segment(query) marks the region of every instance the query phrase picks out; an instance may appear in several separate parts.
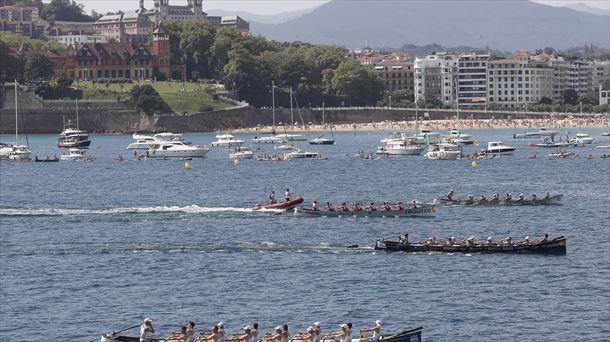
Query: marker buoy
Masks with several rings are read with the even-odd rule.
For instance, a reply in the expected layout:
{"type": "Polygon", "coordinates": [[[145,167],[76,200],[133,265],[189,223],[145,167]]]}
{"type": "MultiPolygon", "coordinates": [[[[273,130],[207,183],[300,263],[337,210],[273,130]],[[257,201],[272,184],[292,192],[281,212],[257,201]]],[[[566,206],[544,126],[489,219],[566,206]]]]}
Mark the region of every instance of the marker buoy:
{"type": "Polygon", "coordinates": [[[475,168],[478,167],[478,163],[476,161],[472,161],[471,163],[471,167],[475,168]]]}
{"type": "Polygon", "coordinates": [[[186,162],[184,165],[184,166],[186,170],[190,170],[191,168],[191,167],[190,163],[186,162]]]}
{"type": "Polygon", "coordinates": [[[234,165],[237,166],[239,165],[239,160],[237,159],[234,160],[234,165]]]}

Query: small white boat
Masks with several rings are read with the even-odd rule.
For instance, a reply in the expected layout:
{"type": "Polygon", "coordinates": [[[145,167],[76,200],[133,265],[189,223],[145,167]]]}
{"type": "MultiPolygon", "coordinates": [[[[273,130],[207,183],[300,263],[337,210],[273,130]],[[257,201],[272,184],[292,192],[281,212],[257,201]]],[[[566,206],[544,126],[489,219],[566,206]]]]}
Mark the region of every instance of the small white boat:
{"type": "Polygon", "coordinates": [[[281,144],[283,145],[278,145],[274,146],[274,149],[277,150],[294,150],[296,147],[294,145],[290,144],[281,144]]]}
{"type": "Polygon", "coordinates": [[[29,161],[31,157],[31,151],[28,146],[24,145],[13,145],[11,150],[8,155],[7,159],[13,161],[29,161]]]}
{"type": "Polygon", "coordinates": [[[0,159],[8,159],[9,154],[13,151],[13,145],[15,144],[9,143],[0,143],[0,159]]]}
{"type": "Polygon", "coordinates": [[[147,157],[152,158],[203,158],[210,150],[205,146],[187,144],[181,141],[158,141],[154,144],[153,144],[147,152],[147,157]]]}
{"type": "Polygon", "coordinates": [[[439,144],[431,145],[430,151],[425,154],[426,158],[433,160],[456,160],[462,153],[459,146],[460,145],[448,143],[437,143],[439,144]]]}
{"type": "Polygon", "coordinates": [[[448,138],[455,143],[461,144],[464,145],[470,145],[474,144],[475,140],[472,136],[468,134],[462,133],[457,129],[452,129],[449,134],[448,138]]]}
{"type": "Polygon", "coordinates": [[[70,148],[68,154],[64,154],[60,156],[60,160],[63,161],[92,161],[95,159],[91,156],[87,155],[85,150],[74,148],[70,148]]]}
{"type": "Polygon", "coordinates": [[[245,147],[237,147],[233,152],[229,154],[229,158],[232,159],[251,159],[254,157],[254,153],[249,148],[245,147]]]}
{"type": "Polygon", "coordinates": [[[287,154],[286,155],[290,158],[315,158],[319,156],[319,153],[315,152],[307,151],[302,149],[298,149],[294,151],[287,154]]]}
{"type": "Polygon", "coordinates": [[[228,134],[220,134],[215,137],[217,140],[211,143],[212,148],[213,147],[235,147],[243,145],[245,143],[243,140],[237,139],[232,135],[228,134]]]}
{"type": "Polygon", "coordinates": [[[283,134],[277,134],[276,136],[287,141],[307,141],[307,137],[303,135],[299,134],[295,134],[285,133],[283,134]]]}
{"type": "Polygon", "coordinates": [[[484,150],[486,154],[497,154],[504,155],[511,154],[515,151],[515,147],[511,147],[506,145],[501,141],[496,141],[492,142],[488,142],[487,146],[488,147],[484,150]]]}
{"type": "Polygon", "coordinates": [[[276,135],[271,135],[273,136],[260,136],[262,137],[255,136],[255,137],[252,141],[253,144],[282,144],[286,143],[286,141],[276,135]]]}
{"type": "Polygon", "coordinates": [[[576,142],[580,144],[593,144],[595,143],[595,139],[588,134],[584,133],[577,133],[576,135],[575,142],[576,142]]]}
{"type": "Polygon", "coordinates": [[[602,136],[610,136],[610,132],[604,132],[603,131],[602,136]]]}
{"type": "Polygon", "coordinates": [[[548,137],[546,138],[545,138],[543,142],[534,145],[537,147],[550,148],[555,148],[563,146],[563,144],[559,142],[555,142],[552,138],[548,137]]]}

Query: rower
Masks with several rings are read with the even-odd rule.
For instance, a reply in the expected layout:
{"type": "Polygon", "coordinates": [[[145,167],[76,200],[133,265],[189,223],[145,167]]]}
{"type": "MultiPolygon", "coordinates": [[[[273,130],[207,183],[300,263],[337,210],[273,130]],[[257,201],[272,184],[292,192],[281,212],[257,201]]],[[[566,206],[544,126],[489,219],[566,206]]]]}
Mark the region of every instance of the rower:
{"type": "Polygon", "coordinates": [[[413,200],[411,203],[412,208],[415,209],[417,208],[417,204],[416,200],[413,200]]]}
{"type": "Polygon", "coordinates": [[[342,211],[346,212],[350,210],[349,209],[346,203],[347,202],[343,202],[341,205],[341,211],[342,211]]]}
{"type": "Polygon", "coordinates": [[[225,342],[225,338],[224,323],[220,322],[216,325],[218,328],[218,342],[225,342]]]}
{"type": "Polygon", "coordinates": [[[368,210],[372,212],[372,211],[376,211],[378,209],[375,206],[374,202],[371,202],[368,208],[368,210]]]}
{"type": "Polygon", "coordinates": [[[492,243],[492,238],[491,236],[487,238],[486,243],[487,246],[491,246],[493,242],[492,243]]]}
{"type": "Polygon", "coordinates": [[[258,342],[258,324],[256,321],[254,324],[253,322],[251,333],[251,341],[249,342],[258,342]]]}
{"type": "Polygon", "coordinates": [[[266,334],[265,339],[265,341],[273,342],[275,341],[280,342],[282,338],[282,328],[281,326],[277,326],[274,330],[274,333],[270,333],[266,334]]]}
{"type": "Polygon", "coordinates": [[[519,201],[524,201],[525,199],[525,198],[524,194],[520,194],[518,200],[519,201]]]}
{"type": "Polygon", "coordinates": [[[317,202],[315,199],[312,204],[312,207],[313,211],[317,211],[318,210],[317,206],[317,202]]]}
{"type": "Polygon", "coordinates": [[[189,321],[187,325],[186,333],[184,337],[185,337],[184,341],[187,342],[195,342],[197,338],[196,335],[194,328],[195,328],[195,324],[193,321],[189,321]]]}
{"type": "Polygon", "coordinates": [[[474,204],[474,197],[473,195],[469,195],[466,201],[466,204],[474,204]]]}
{"type": "Polygon", "coordinates": [[[291,339],[291,341],[296,340],[311,342],[314,342],[315,338],[315,334],[313,326],[309,326],[306,330],[306,331],[299,332],[296,336],[291,339]]]}
{"type": "Polygon", "coordinates": [[[499,194],[495,193],[496,194],[493,194],[491,202],[498,202],[499,200],[499,194]]]}
{"type": "Polygon", "coordinates": [[[534,201],[536,201],[538,199],[536,194],[532,194],[531,200],[534,201]]]}
{"type": "Polygon", "coordinates": [[[511,193],[507,193],[505,200],[505,203],[509,203],[512,202],[512,195],[511,193]]]}
{"type": "Polygon", "coordinates": [[[391,208],[388,202],[384,202],[384,207],[383,207],[385,211],[391,211],[391,208]]]}
{"type": "Polygon", "coordinates": [[[285,192],[285,195],[286,201],[290,201],[292,196],[291,195],[289,189],[287,188],[285,192]]]}
{"type": "Polygon", "coordinates": [[[380,335],[381,327],[381,321],[377,320],[374,327],[370,328],[366,328],[360,329],[360,333],[372,332],[373,333],[371,337],[369,338],[363,337],[365,338],[361,338],[360,342],[376,342],[378,339],[380,335]]]}
{"type": "Polygon", "coordinates": [[[282,333],[282,337],[281,342],[288,342],[289,338],[289,336],[288,325],[286,324],[283,325],[282,333]]]}
{"type": "Polygon", "coordinates": [[[548,192],[546,192],[545,197],[545,199],[549,199],[550,197],[550,193],[548,192]]]}
{"type": "Polygon", "coordinates": [[[333,203],[327,202],[326,205],[327,210],[332,212],[336,211],[332,204],[333,203]]]}
{"type": "Polygon", "coordinates": [[[243,328],[244,332],[243,334],[239,334],[239,333],[233,335],[232,339],[235,341],[238,341],[251,342],[252,332],[252,330],[250,326],[248,325],[243,328]]]}
{"type": "Polygon", "coordinates": [[[452,188],[446,196],[448,198],[446,199],[453,200],[454,191],[452,188]]]}
{"type": "Polygon", "coordinates": [[[201,333],[198,339],[204,341],[219,342],[219,336],[218,331],[219,333],[219,329],[218,325],[214,325],[213,329],[211,334],[207,334],[204,332],[201,333]]]}
{"type": "Polygon", "coordinates": [[[539,240],[539,243],[546,243],[548,240],[548,235],[549,234],[545,233],[543,239],[539,240]]]}
{"type": "Polygon", "coordinates": [[[187,328],[186,326],[182,326],[180,330],[171,333],[166,340],[167,341],[173,341],[180,342],[187,341],[186,335],[187,333],[187,328]]]}
{"type": "Polygon", "coordinates": [[[313,326],[314,328],[314,333],[315,335],[314,342],[320,342],[321,338],[321,331],[320,322],[314,322],[313,326]]]}
{"type": "Polygon", "coordinates": [[[404,207],[403,202],[398,202],[396,206],[397,210],[399,211],[403,211],[404,209],[404,207]]]}
{"type": "Polygon", "coordinates": [[[348,328],[347,324],[341,324],[340,326],[341,330],[334,332],[328,334],[327,337],[329,337],[332,339],[337,340],[341,342],[346,342],[348,334],[347,333],[348,328]]]}
{"type": "Polygon", "coordinates": [[[271,204],[276,204],[277,202],[275,198],[275,192],[273,189],[269,197],[270,203],[271,204]]]}
{"type": "Polygon", "coordinates": [[[486,203],[488,202],[486,196],[483,194],[481,194],[480,198],[479,203],[486,203]]]}
{"type": "Polygon", "coordinates": [[[401,234],[399,237],[399,244],[403,245],[407,245],[408,243],[408,233],[404,233],[406,234],[401,234]]]}

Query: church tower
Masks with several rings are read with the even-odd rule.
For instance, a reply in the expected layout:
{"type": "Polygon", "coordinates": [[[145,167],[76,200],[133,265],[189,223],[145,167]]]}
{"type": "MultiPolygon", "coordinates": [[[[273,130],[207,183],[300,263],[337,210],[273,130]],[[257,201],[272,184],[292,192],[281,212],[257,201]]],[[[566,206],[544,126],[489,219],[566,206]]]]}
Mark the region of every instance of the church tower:
{"type": "Polygon", "coordinates": [[[158,14],[157,20],[159,23],[164,20],[169,19],[169,0],[154,0],[154,4],[156,11],[158,14]]]}
{"type": "Polygon", "coordinates": [[[158,27],[154,30],[153,35],[152,48],[152,52],[157,62],[157,67],[159,72],[169,76],[171,63],[170,60],[170,40],[169,35],[167,31],[161,22],[158,27]]]}
{"type": "Polygon", "coordinates": [[[202,7],[203,0],[189,0],[190,3],[191,1],[192,10],[196,19],[203,19],[204,17],[204,15],[202,7]]]}

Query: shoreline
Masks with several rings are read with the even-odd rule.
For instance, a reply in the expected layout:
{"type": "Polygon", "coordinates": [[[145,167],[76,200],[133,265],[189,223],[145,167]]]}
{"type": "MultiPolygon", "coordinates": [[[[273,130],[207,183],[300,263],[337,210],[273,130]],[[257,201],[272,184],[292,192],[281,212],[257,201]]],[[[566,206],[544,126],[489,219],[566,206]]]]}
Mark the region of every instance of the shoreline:
{"type": "MultiPolygon", "coordinates": [[[[610,132],[610,127],[608,123],[605,119],[596,119],[592,118],[582,119],[575,119],[548,120],[544,119],[513,119],[509,120],[505,119],[498,120],[470,119],[457,121],[455,120],[444,120],[420,121],[419,128],[434,131],[445,131],[453,129],[467,130],[490,129],[524,129],[522,130],[545,128],[553,129],[572,128],[606,128],[610,132]]],[[[317,124],[304,126],[296,126],[286,127],[286,131],[295,132],[321,132],[331,130],[339,132],[362,131],[414,131],[416,126],[414,121],[382,121],[380,122],[340,124],[317,124]]],[[[271,132],[274,126],[257,126],[255,127],[223,130],[218,132],[238,133],[260,133],[271,132]]],[[[276,126],[276,133],[283,133],[283,126],[276,126]]]]}

